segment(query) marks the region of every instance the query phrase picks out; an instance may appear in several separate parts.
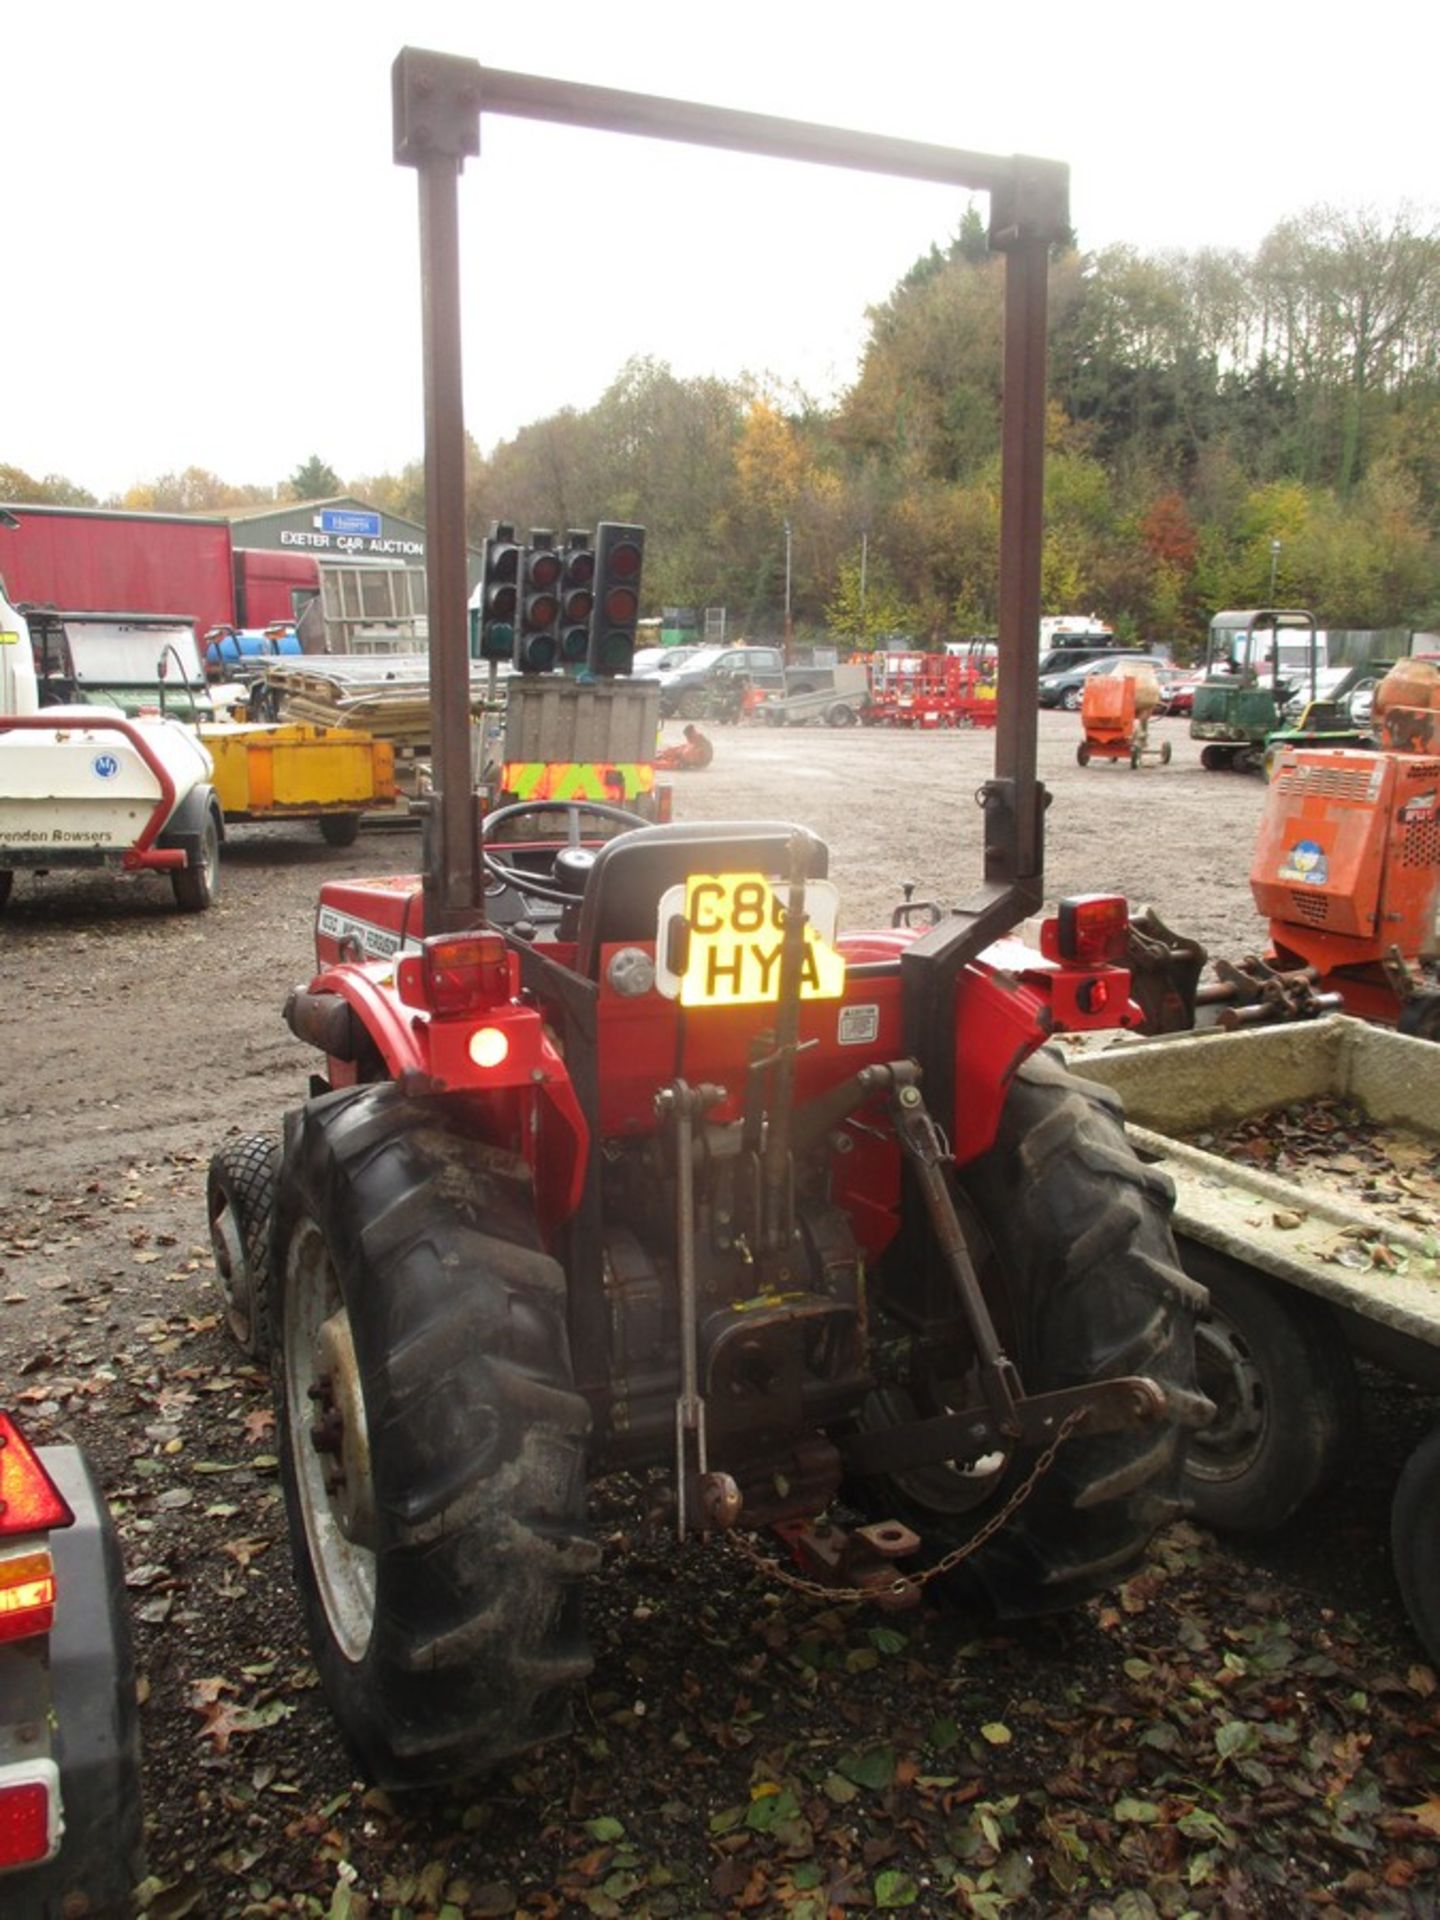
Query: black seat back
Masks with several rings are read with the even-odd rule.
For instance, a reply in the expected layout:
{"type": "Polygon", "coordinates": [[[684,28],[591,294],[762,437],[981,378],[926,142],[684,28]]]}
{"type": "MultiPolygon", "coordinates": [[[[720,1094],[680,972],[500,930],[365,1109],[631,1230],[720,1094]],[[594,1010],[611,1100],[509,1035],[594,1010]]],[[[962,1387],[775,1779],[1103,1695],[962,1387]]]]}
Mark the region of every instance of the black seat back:
{"type": "Polygon", "coordinates": [[[626,941],[649,942],[655,938],[661,895],[693,873],[759,872],[768,876],[789,874],[791,841],[798,832],[808,847],[807,878],[825,878],[828,873],[828,847],[806,829],[773,821],[729,822],[690,822],[644,827],[616,836],[599,849],[587,882],[579,920],[575,969],[588,977],[597,979],[602,946],[626,941]]]}

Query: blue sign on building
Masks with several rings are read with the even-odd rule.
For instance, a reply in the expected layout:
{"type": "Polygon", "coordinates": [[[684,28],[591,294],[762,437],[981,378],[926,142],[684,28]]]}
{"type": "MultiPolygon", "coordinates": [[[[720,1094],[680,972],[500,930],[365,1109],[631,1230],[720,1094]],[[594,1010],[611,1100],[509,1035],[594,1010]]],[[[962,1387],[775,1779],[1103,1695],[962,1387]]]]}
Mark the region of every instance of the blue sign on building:
{"type": "Polygon", "coordinates": [[[336,509],[322,509],[319,516],[321,530],[327,534],[378,538],[381,533],[381,516],[377,513],[336,509]]]}

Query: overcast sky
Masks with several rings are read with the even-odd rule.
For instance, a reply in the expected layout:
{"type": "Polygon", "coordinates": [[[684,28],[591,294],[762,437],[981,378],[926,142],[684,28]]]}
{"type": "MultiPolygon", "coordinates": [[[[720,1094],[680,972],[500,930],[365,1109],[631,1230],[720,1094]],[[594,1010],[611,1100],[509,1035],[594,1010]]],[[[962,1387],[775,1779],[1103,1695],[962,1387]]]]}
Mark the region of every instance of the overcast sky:
{"type": "MultiPolygon", "coordinates": [[[[273,484],[315,452],[345,477],[399,468],[422,448],[415,174],[391,161],[389,67],[401,44],[430,47],[488,64],[1001,153],[1027,151],[1071,164],[1073,218],[1082,247],[1253,247],[1277,221],[1319,202],[1381,209],[1440,203],[1440,139],[1434,114],[1440,7],[1375,0],[1363,9],[1281,0],[1209,6],[1037,0],[982,7],[967,0],[684,0],[336,3],[16,3],[0,35],[5,164],[0,462],[67,477],[101,495],[195,464],[236,483],[273,484]]],[[[948,190],[486,118],[482,154],[462,179],[467,425],[486,450],[531,418],[593,403],[630,355],[655,355],[684,375],[770,371],[825,399],[854,377],[867,304],[882,300],[916,256],[953,233],[966,203],[948,190]]]]}

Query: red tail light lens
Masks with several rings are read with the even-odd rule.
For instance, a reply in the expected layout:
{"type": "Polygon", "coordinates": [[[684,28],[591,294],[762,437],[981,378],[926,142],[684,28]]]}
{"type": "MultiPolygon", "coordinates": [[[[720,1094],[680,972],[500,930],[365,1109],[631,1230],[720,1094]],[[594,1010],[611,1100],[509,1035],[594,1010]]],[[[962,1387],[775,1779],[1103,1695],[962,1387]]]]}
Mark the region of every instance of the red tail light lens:
{"type": "Polygon", "coordinates": [[[0,1539],[72,1525],[75,1515],[10,1416],[0,1412],[0,1539]]]}
{"type": "Polygon", "coordinates": [[[1041,924],[1041,950],[1047,958],[1088,967],[1124,961],[1128,945],[1128,904],[1124,896],[1095,894],[1065,898],[1058,903],[1057,917],[1041,924]]]}
{"type": "Polygon", "coordinates": [[[508,954],[502,936],[492,931],[435,936],[425,941],[420,955],[403,959],[398,972],[399,997],[406,1005],[422,1008],[442,1017],[467,1014],[500,1004],[509,998],[510,978],[508,954]]]}

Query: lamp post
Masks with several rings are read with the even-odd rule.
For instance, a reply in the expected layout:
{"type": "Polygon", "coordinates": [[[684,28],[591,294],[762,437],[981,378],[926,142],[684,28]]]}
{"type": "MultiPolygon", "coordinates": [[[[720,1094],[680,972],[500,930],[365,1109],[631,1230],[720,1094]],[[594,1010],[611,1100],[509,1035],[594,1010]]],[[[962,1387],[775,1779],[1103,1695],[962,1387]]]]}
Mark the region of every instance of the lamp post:
{"type": "Polygon", "coordinates": [[[1275,603],[1278,562],[1282,544],[1278,538],[1273,538],[1270,544],[1271,563],[1270,574],[1269,603],[1273,610],[1275,603]]]}
{"type": "Polygon", "coordinates": [[[789,654],[793,635],[793,627],[791,605],[792,577],[792,527],[788,517],[784,523],[785,539],[784,631],[784,641],[787,658],[789,654]]]}

